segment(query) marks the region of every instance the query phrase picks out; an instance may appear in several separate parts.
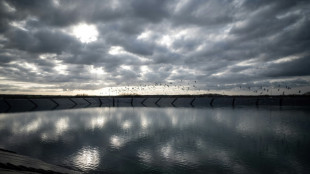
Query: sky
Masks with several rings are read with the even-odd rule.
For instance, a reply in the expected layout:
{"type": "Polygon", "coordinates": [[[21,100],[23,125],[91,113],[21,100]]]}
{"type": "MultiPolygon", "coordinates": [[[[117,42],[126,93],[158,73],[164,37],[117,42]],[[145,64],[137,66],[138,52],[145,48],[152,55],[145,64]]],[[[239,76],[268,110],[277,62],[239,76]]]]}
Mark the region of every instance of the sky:
{"type": "Polygon", "coordinates": [[[301,94],[310,91],[310,1],[306,0],[170,0],[36,0],[0,0],[0,94],[52,94],[71,95],[82,94],[95,95],[142,94],[195,94],[202,93],[247,94],[301,94]]]}

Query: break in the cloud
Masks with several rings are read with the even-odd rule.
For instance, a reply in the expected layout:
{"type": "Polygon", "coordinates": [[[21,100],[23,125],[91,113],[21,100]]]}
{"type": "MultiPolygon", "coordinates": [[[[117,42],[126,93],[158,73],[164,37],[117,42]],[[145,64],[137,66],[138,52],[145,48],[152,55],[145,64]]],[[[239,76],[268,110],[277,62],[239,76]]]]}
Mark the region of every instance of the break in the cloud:
{"type": "Polygon", "coordinates": [[[309,90],[310,82],[310,2],[306,0],[293,0],[289,1],[277,0],[272,1],[264,0],[198,0],[194,1],[184,0],[112,0],[70,1],[52,0],[48,1],[36,0],[0,0],[0,93],[56,93],[91,90],[96,94],[103,88],[156,83],[164,83],[197,82],[196,86],[203,90],[224,90],[238,89],[241,85],[249,87],[254,86],[274,87],[280,85],[309,90]]]}

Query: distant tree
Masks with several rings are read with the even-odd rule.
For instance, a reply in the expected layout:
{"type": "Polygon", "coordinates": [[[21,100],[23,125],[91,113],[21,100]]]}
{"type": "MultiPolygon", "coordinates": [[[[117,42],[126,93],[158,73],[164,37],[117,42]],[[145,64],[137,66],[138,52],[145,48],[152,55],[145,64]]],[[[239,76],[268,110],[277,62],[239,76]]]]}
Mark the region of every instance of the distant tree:
{"type": "Polygon", "coordinates": [[[83,93],[81,94],[76,94],[76,96],[88,96],[88,94],[83,93]]]}

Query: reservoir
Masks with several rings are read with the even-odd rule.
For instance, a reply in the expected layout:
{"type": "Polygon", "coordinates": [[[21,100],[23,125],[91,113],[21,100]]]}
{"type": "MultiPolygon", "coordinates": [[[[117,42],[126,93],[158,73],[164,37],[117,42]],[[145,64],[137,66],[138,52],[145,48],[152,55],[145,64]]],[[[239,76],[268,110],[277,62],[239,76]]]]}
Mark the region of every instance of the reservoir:
{"type": "Polygon", "coordinates": [[[310,169],[310,107],[287,107],[271,106],[269,107],[231,107],[203,108],[188,107],[184,108],[166,107],[161,108],[147,107],[99,107],[61,110],[12,113],[0,113],[0,148],[5,149],[42,160],[46,162],[79,170],[86,173],[201,173],[307,173],[310,169]]]}

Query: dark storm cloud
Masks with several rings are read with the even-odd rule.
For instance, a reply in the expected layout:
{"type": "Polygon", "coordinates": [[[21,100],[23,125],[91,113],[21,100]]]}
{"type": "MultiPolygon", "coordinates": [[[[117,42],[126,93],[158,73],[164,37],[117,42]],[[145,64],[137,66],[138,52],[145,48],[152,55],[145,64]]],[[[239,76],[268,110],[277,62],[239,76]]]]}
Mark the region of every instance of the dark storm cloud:
{"type": "Polygon", "coordinates": [[[266,76],[273,77],[277,77],[281,76],[285,77],[294,76],[299,76],[310,75],[309,67],[310,63],[310,58],[308,55],[307,57],[303,57],[297,60],[281,63],[276,64],[274,65],[270,65],[270,66],[266,72],[265,71],[266,76]]]}
{"type": "Polygon", "coordinates": [[[195,1],[174,1],[175,4],[172,5],[173,13],[173,18],[174,18],[172,22],[178,25],[206,25],[208,26],[224,24],[230,23],[233,19],[233,10],[234,10],[231,5],[231,1],[223,0],[212,0],[206,1],[202,0],[199,0],[195,1]]]}
{"type": "Polygon", "coordinates": [[[71,46],[75,46],[75,47],[79,46],[76,39],[61,32],[56,32],[49,30],[43,29],[36,32],[24,31],[26,30],[12,28],[11,30],[6,33],[5,34],[5,35],[9,41],[5,44],[5,47],[10,48],[15,48],[17,49],[35,53],[57,53],[59,54],[64,51],[70,51],[67,49],[72,49],[71,46]]]}
{"type": "Polygon", "coordinates": [[[158,1],[150,0],[134,0],[136,1],[132,1],[131,5],[136,16],[140,18],[144,18],[149,21],[154,22],[158,22],[165,17],[169,15],[167,7],[166,8],[167,1],[163,0],[156,0],[158,1]]]}
{"type": "MultiPolygon", "coordinates": [[[[54,84],[61,89],[98,89],[107,85],[124,85],[130,82],[164,82],[170,80],[197,80],[202,84],[214,84],[213,86],[229,84],[252,83],[256,81],[280,80],[287,78],[304,79],[296,82],[305,85],[310,75],[309,63],[310,33],[310,3],[305,0],[286,1],[278,0],[274,1],[260,0],[212,0],[182,1],[147,0],[79,1],[5,0],[0,0],[0,77],[11,82],[30,82],[42,84],[54,84]],[[88,43],[83,43],[73,35],[72,28],[82,22],[97,27],[98,33],[96,40],[88,43]]],[[[1,89],[10,88],[2,83],[1,89]]]]}

